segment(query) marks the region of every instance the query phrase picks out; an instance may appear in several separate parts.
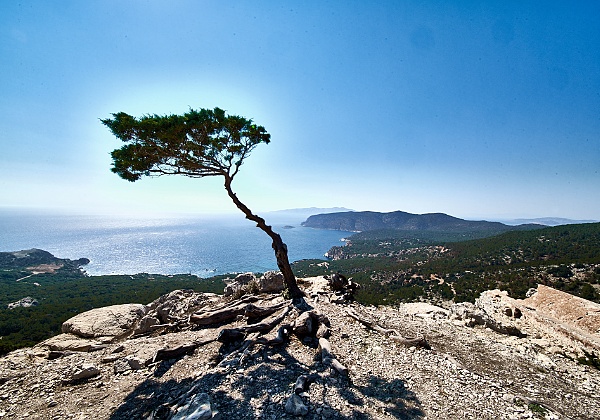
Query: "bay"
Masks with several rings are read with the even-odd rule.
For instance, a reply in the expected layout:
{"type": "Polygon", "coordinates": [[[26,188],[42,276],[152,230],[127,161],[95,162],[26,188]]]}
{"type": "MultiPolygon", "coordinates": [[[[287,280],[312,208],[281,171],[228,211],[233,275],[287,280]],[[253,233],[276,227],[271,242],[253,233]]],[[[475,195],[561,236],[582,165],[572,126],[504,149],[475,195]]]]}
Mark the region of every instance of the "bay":
{"type": "MultiPolygon", "coordinates": [[[[88,258],[91,262],[83,268],[90,275],[151,273],[156,274],[176,274],[189,273],[204,277],[221,274],[244,272],[261,272],[277,269],[270,238],[252,223],[241,216],[230,215],[226,216],[135,217],[131,216],[76,215],[31,211],[0,210],[0,253],[33,248],[44,249],[57,257],[71,259],[88,258]]],[[[267,220],[288,246],[290,261],[313,258],[321,258],[332,246],[341,245],[343,239],[353,232],[319,230],[300,226],[302,219],[281,215],[267,220]]]]}

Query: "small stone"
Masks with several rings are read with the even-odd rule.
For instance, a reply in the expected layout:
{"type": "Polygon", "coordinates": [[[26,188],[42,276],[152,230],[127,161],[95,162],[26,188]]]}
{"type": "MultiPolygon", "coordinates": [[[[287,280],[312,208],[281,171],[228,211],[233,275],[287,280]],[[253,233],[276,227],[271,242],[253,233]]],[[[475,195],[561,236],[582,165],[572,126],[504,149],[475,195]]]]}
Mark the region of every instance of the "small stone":
{"type": "Polygon", "coordinates": [[[502,396],[503,400],[507,401],[508,402],[514,402],[515,396],[513,394],[507,393],[502,396]]]}
{"type": "Polygon", "coordinates": [[[100,374],[100,370],[95,366],[91,364],[84,364],[79,367],[76,370],[72,375],[70,379],[72,381],[76,381],[88,379],[97,375],[100,374]]]}
{"type": "Polygon", "coordinates": [[[176,412],[172,418],[172,420],[203,420],[212,419],[213,417],[209,396],[205,393],[200,393],[192,396],[189,401],[176,412]]]}

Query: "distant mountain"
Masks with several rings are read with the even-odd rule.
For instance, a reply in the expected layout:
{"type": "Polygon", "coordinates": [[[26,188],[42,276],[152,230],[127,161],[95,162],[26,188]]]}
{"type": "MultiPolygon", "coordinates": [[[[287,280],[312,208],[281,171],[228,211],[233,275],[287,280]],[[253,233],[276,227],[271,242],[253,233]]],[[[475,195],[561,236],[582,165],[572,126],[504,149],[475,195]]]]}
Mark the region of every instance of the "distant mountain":
{"type": "Polygon", "coordinates": [[[313,215],[303,222],[301,226],[323,229],[352,231],[359,232],[387,229],[409,231],[433,231],[458,232],[485,231],[491,233],[500,233],[511,230],[541,228],[542,226],[533,224],[516,226],[509,226],[499,222],[477,221],[470,221],[458,218],[441,213],[415,214],[399,211],[387,213],[368,212],[343,212],[313,215]]]}
{"type": "Polygon", "coordinates": [[[599,222],[594,220],[575,220],[566,218],[550,217],[543,217],[545,218],[522,219],[516,219],[511,221],[507,221],[507,224],[513,225],[533,223],[538,224],[549,226],[555,226],[573,224],[594,223],[599,222]]]}
{"type": "Polygon", "coordinates": [[[12,252],[0,252],[0,269],[22,268],[26,268],[34,266],[47,265],[55,265],[56,268],[65,267],[73,269],[77,269],[81,266],[88,264],[90,261],[86,258],[82,258],[78,260],[61,259],[56,257],[47,251],[33,248],[35,249],[24,250],[12,252]]]}
{"type": "Polygon", "coordinates": [[[329,213],[342,212],[350,212],[353,210],[341,207],[325,208],[310,207],[308,208],[300,208],[279,210],[267,212],[264,214],[271,215],[284,215],[291,214],[295,215],[300,214],[304,214],[308,216],[312,215],[329,213]]]}

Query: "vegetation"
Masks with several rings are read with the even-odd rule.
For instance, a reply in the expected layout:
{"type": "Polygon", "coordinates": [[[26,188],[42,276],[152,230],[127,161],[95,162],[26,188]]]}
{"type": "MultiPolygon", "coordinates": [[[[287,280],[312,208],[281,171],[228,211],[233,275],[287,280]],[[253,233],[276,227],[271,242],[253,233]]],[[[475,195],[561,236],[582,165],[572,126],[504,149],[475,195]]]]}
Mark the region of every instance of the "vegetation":
{"type": "MultiPolygon", "coordinates": [[[[356,297],[361,303],[377,305],[419,300],[428,300],[444,305],[450,302],[473,301],[483,291],[495,288],[506,290],[514,297],[523,299],[529,289],[544,284],[600,303],[600,223],[561,226],[533,231],[508,232],[495,237],[457,242],[436,241],[430,237],[401,237],[399,233],[371,232],[350,237],[347,246],[337,249],[333,260],[303,260],[292,264],[296,273],[303,277],[341,272],[351,277],[362,286],[356,297]]],[[[78,313],[97,307],[123,303],[148,303],[165,293],[182,288],[205,292],[222,293],[225,275],[204,280],[192,275],[167,276],[147,274],[86,277],[78,267],[78,262],[58,259],[41,250],[29,250],[26,256],[0,253],[0,354],[21,347],[31,345],[60,332],[61,323],[78,313]],[[36,307],[8,309],[6,305],[29,296],[40,302],[36,307]],[[45,273],[31,274],[36,265],[56,268],[45,273]]],[[[580,363],[598,364],[595,354],[580,363]]]]}
{"type": "Polygon", "coordinates": [[[176,289],[192,289],[199,292],[215,292],[221,293],[224,287],[223,276],[203,280],[193,275],[153,275],[144,273],[133,275],[86,276],[75,266],[67,265],[53,272],[33,275],[26,267],[13,264],[9,266],[0,263],[0,355],[18,348],[32,345],[61,332],[61,324],[74,315],[94,308],[123,303],[139,303],[146,304],[164,294],[176,289]],[[7,305],[28,296],[33,298],[39,303],[35,306],[8,309],[7,305]]]}
{"type": "Polygon", "coordinates": [[[597,287],[600,282],[600,224],[568,225],[529,231],[512,231],[497,236],[474,240],[444,241],[444,233],[435,238],[425,232],[408,232],[386,230],[366,232],[351,236],[345,247],[336,247],[328,253],[334,258],[325,265],[323,261],[307,260],[295,263],[294,268],[298,275],[305,276],[325,274],[332,271],[338,271],[350,276],[363,286],[357,297],[359,301],[369,304],[384,304],[421,299],[436,301],[473,301],[483,291],[493,288],[507,289],[512,297],[524,298],[528,290],[540,283],[598,302],[600,298],[597,287]]]}
{"type": "Polygon", "coordinates": [[[275,253],[277,264],[284,277],[288,289],[292,297],[297,298],[302,296],[288,259],[287,247],[282,240],[262,218],[252,213],[250,209],[238,199],[231,186],[244,160],[259,143],[270,143],[270,136],[263,127],[255,124],[249,119],[233,115],[226,115],[224,110],[216,108],[212,110],[204,109],[190,111],[183,115],[149,115],[137,118],[123,112],[112,114],[114,118],[101,120],[112,132],[119,139],[126,143],[122,148],[112,151],[113,166],[112,171],[124,179],[133,182],[145,176],[181,175],[193,178],[200,178],[210,176],[222,176],[227,193],[234,203],[245,215],[247,219],[252,221],[272,239],[272,246],[275,253]]]}

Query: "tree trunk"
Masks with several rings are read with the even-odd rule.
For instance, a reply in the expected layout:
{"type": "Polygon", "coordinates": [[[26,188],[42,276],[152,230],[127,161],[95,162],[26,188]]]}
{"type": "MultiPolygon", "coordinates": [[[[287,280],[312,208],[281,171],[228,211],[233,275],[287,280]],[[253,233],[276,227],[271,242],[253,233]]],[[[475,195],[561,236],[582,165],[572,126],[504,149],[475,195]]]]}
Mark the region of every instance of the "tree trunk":
{"type": "Polygon", "coordinates": [[[257,227],[264,231],[272,240],[272,247],[274,251],[278,267],[283,275],[286,286],[292,298],[296,299],[304,296],[303,292],[298,287],[295,276],[292,270],[288,259],[287,248],[286,244],[282,240],[280,235],[273,231],[271,226],[267,225],[264,219],[258,216],[253,214],[249,208],[239,200],[235,193],[231,190],[232,177],[225,174],[225,188],[228,194],[235,204],[245,215],[246,219],[250,220],[256,223],[257,227]]]}

